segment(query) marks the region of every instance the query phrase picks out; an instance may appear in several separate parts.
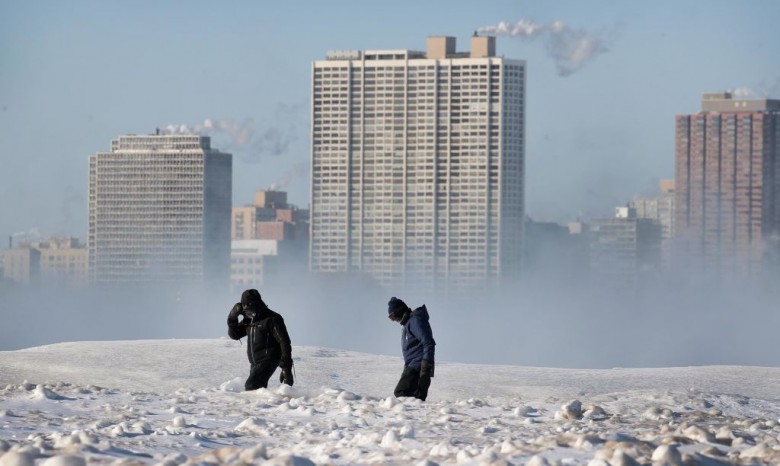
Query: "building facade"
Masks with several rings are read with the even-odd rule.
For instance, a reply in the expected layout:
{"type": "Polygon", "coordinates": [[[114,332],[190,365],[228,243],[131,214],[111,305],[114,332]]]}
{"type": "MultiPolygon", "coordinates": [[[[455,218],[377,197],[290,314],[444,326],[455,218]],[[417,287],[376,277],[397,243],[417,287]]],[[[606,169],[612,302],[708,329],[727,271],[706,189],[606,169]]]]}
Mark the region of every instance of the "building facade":
{"type": "Polygon", "coordinates": [[[278,278],[280,283],[307,272],[309,225],[309,211],[287,203],[287,193],[282,191],[258,191],[255,195],[255,201],[252,205],[233,208],[232,214],[231,271],[231,285],[234,292],[247,288],[260,287],[274,282],[273,278],[278,278]]]}
{"type": "Polygon", "coordinates": [[[89,162],[89,235],[88,239],[90,282],[101,284],[197,284],[210,283],[227,288],[229,277],[230,243],[230,219],[232,192],[232,155],[210,148],[210,137],[195,135],[155,135],[124,135],[112,142],[111,151],[91,155],[89,162]]]}
{"type": "Polygon", "coordinates": [[[231,229],[231,240],[267,239],[278,240],[293,240],[308,243],[309,225],[309,211],[287,203],[287,193],[282,191],[256,191],[254,204],[250,205],[232,208],[231,229]]]}
{"type": "Polygon", "coordinates": [[[67,287],[82,287],[87,285],[88,279],[88,249],[75,238],[65,237],[32,242],[23,242],[14,247],[3,251],[3,276],[10,282],[26,284],[47,285],[55,285],[67,287]]]}
{"type": "Polygon", "coordinates": [[[40,268],[41,282],[49,284],[56,284],[69,287],[82,287],[88,285],[88,249],[75,238],[56,238],[40,244],[38,248],[40,252],[40,268]]]}
{"type": "Polygon", "coordinates": [[[658,221],[644,218],[637,218],[635,209],[628,207],[617,207],[613,218],[595,219],[589,226],[591,277],[595,285],[603,289],[622,290],[633,290],[644,281],[656,278],[661,265],[662,226],[658,221]]]}
{"type": "Polygon", "coordinates": [[[674,209],[674,180],[662,180],[659,184],[661,192],[659,196],[651,197],[637,197],[628,203],[628,207],[635,210],[637,218],[651,219],[657,221],[662,227],[662,237],[664,241],[671,240],[673,236],[675,216],[674,209]]]}
{"type": "Polygon", "coordinates": [[[659,182],[660,191],[660,195],[653,197],[637,197],[628,203],[628,207],[634,210],[637,218],[653,220],[661,226],[661,239],[662,264],[665,269],[670,268],[675,224],[675,193],[673,180],[663,180],[659,182]]]}
{"type": "Polygon", "coordinates": [[[522,262],[524,206],[524,125],[526,62],[495,56],[495,37],[472,37],[471,52],[456,53],[453,37],[428,37],[427,52],[396,50],[328,52],[325,60],[313,62],[312,111],[312,163],[310,269],[315,272],[363,272],[385,286],[431,290],[467,289],[486,286],[502,278],[511,281],[519,275],[522,262]]]}
{"type": "Polygon", "coordinates": [[[703,94],[701,112],[690,115],[677,115],[676,120],[676,203],[675,235],[686,262],[711,272],[748,276],[758,274],[766,266],[777,258],[778,235],[780,231],[780,144],[780,100],[756,100],[736,99],[727,93],[703,94]]]}
{"type": "Polygon", "coordinates": [[[40,251],[28,245],[21,245],[3,251],[3,270],[4,278],[13,283],[25,284],[38,283],[40,276],[40,251]]]}

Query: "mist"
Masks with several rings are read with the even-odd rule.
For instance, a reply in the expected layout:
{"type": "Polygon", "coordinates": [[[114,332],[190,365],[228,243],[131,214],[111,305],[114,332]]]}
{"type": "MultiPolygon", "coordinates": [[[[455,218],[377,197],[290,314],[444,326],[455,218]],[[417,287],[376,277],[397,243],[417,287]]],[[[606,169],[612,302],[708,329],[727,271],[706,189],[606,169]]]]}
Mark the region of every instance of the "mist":
{"type": "MultiPolygon", "coordinates": [[[[668,367],[699,365],[735,365],[780,366],[780,355],[776,350],[776,329],[780,327],[780,314],[776,313],[777,290],[759,282],[737,281],[726,283],[666,274],[633,290],[612,290],[572,276],[526,273],[519,285],[504,291],[470,292],[438,297],[381,288],[371,280],[357,275],[294,276],[281,274],[258,288],[266,304],[284,317],[294,346],[314,346],[400,356],[401,326],[387,319],[387,301],[394,295],[404,300],[412,308],[426,304],[436,341],[436,361],[571,368],[668,367]]],[[[226,317],[232,306],[240,300],[241,289],[231,292],[209,287],[149,287],[130,289],[91,289],[33,288],[4,283],[0,296],[4,324],[0,328],[0,351],[68,341],[191,338],[227,338],[226,317]]]]}
{"type": "Polygon", "coordinates": [[[239,122],[234,119],[221,119],[207,118],[201,123],[191,125],[182,123],[168,124],[158,128],[161,134],[197,134],[213,137],[212,145],[228,152],[236,152],[241,161],[248,164],[256,164],[264,161],[267,156],[277,157],[287,155],[291,147],[301,136],[301,123],[304,119],[307,102],[293,104],[277,104],[274,108],[271,120],[268,124],[258,125],[253,118],[247,118],[239,122]]]}

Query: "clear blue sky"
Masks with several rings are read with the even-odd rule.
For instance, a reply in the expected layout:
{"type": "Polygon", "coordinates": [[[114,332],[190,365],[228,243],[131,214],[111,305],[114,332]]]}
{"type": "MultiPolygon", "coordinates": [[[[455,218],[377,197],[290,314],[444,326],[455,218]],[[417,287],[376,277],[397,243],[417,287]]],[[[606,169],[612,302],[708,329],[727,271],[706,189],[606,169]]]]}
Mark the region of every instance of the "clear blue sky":
{"type": "Polygon", "coordinates": [[[549,31],[534,38],[499,36],[497,48],[503,56],[527,60],[527,212],[533,219],[566,222],[579,216],[603,215],[640,193],[652,193],[658,179],[673,178],[674,114],[698,112],[701,93],[729,89],[751,89],[756,97],[780,97],[780,2],[772,0],[736,1],[715,0],[597,1],[418,1],[265,2],[261,1],[40,1],[2,0],[0,12],[0,237],[36,228],[47,234],[69,234],[85,239],[87,227],[87,162],[90,154],[109,149],[111,140],[124,133],[148,133],[171,124],[199,125],[207,119],[229,121],[249,132],[246,144],[239,144],[224,132],[213,134],[213,145],[234,153],[234,205],[250,203],[254,192],[286,179],[291,201],[305,207],[308,201],[308,144],[310,65],[331,49],[424,49],[427,35],[456,35],[461,50],[467,50],[467,38],[479,27],[529,20],[549,31]],[[595,39],[600,46],[569,75],[560,74],[554,54],[557,39],[595,39]],[[566,37],[549,32],[557,20],[565,24],[566,37]]]}

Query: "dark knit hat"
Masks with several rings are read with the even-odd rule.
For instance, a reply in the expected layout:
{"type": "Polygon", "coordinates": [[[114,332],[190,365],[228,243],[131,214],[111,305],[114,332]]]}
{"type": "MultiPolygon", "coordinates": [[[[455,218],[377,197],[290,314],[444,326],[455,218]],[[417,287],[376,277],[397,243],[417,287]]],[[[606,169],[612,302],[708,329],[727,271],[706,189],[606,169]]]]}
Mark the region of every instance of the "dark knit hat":
{"type": "Polygon", "coordinates": [[[399,315],[399,316],[409,310],[408,306],[402,300],[392,296],[388,303],[388,315],[399,315]]]}
{"type": "Polygon", "coordinates": [[[245,306],[250,306],[255,305],[253,306],[261,305],[262,301],[260,293],[255,289],[247,289],[242,293],[241,300],[241,304],[245,306]]]}

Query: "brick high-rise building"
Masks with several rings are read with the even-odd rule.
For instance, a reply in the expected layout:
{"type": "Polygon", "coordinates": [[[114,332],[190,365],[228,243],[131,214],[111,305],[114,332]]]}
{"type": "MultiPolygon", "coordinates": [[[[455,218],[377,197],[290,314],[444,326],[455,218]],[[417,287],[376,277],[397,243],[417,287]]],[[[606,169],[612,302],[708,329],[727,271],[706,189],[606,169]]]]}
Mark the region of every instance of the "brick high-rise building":
{"type": "Polygon", "coordinates": [[[429,37],[426,52],[395,50],[336,51],[313,63],[311,228],[310,267],[315,272],[358,272],[370,275],[382,285],[425,290],[465,289],[485,286],[502,278],[512,281],[520,272],[523,251],[525,62],[495,56],[495,37],[473,36],[470,52],[456,52],[453,37],[429,37]]]}
{"type": "Polygon", "coordinates": [[[761,99],[757,100],[735,99],[728,93],[703,94],[701,112],[691,115],[677,115],[676,120],[676,163],[675,230],[681,253],[686,253],[685,260],[711,273],[722,273],[748,276],[756,274],[777,254],[778,236],[780,230],[780,100],[761,99]]]}
{"type": "Polygon", "coordinates": [[[89,235],[88,240],[90,281],[94,283],[135,284],[196,284],[211,283],[228,285],[229,275],[232,184],[232,155],[210,148],[210,137],[195,135],[127,135],[113,141],[109,152],[101,152],[91,156],[89,163],[89,235]]]}

